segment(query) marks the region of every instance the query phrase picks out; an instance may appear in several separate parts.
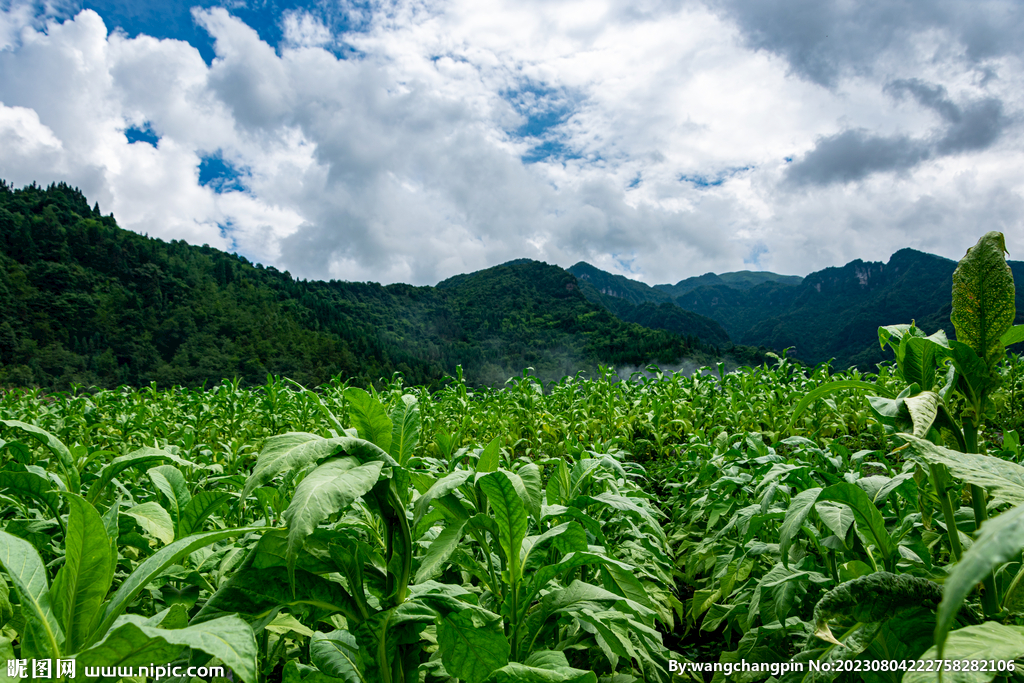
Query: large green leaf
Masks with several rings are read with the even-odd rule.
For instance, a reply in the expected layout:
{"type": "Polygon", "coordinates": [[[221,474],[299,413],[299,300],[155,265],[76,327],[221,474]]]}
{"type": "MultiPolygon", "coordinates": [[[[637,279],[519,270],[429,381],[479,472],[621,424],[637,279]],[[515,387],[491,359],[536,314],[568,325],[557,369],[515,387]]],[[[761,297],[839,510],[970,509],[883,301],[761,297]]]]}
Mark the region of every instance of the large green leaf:
{"type": "Polygon", "coordinates": [[[80,476],[71,453],[67,446],[49,432],[45,430],[18,420],[0,420],[0,424],[11,428],[15,428],[25,432],[41,443],[54,454],[63,473],[64,482],[69,492],[79,494],[81,486],[80,476]]]}
{"type": "Polygon", "coordinates": [[[165,451],[151,447],[143,447],[126,455],[115,458],[104,466],[101,470],[98,479],[90,485],[87,498],[91,503],[96,504],[103,491],[116,475],[127,468],[144,465],[156,462],[172,461],[182,465],[193,466],[193,464],[165,451]]]}
{"type": "Polygon", "coordinates": [[[544,491],[540,467],[536,464],[531,462],[523,465],[518,469],[517,473],[522,481],[526,490],[526,503],[529,511],[536,521],[540,521],[544,495],[544,491]]]}
{"type": "Polygon", "coordinates": [[[184,537],[200,531],[205,520],[225,503],[232,498],[232,494],[204,490],[197,493],[189,502],[185,508],[179,521],[179,537],[184,537]]]}
{"type": "Polygon", "coordinates": [[[499,531],[499,543],[505,554],[510,574],[510,580],[513,585],[519,582],[520,574],[520,549],[528,528],[528,516],[523,502],[510,479],[504,471],[495,471],[479,479],[479,484],[494,511],[494,515],[499,531]]]}
{"type": "Polygon", "coordinates": [[[927,434],[935,420],[940,406],[940,399],[937,393],[928,390],[914,396],[909,396],[902,400],[910,416],[913,426],[914,435],[923,439],[927,434]]]}
{"type": "Polygon", "coordinates": [[[415,583],[420,583],[432,578],[442,571],[444,565],[461,542],[465,525],[468,520],[461,520],[445,527],[431,543],[423,557],[415,577],[415,583]]]}
{"type": "Polygon", "coordinates": [[[154,485],[163,495],[167,501],[167,509],[175,526],[175,534],[180,537],[182,533],[182,527],[181,522],[184,511],[191,499],[191,494],[188,489],[188,485],[183,474],[175,467],[168,465],[163,465],[149,469],[147,473],[154,485]]]}
{"type": "Polygon", "coordinates": [[[391,419],[393,424],[391,441],[389,453],[400,465],[405,466],[412,455],[419,439],[421,426],[420,409],[416,398],[410,395],[402,395],[400,403],[392,410],[391,419]]]}
{"type": "Polygon", "coordinates": [[[112,576],[110,564],[114,559],[111,552],[111,541],[107,534],[103,521],[96,509],[82,497],[67,493],[70,507],[65,544],[65,562],[57,574],[50,592],[53,609],[58,620],[62,624],[66,640],[65,650],[69,653],[77,652],[92,634],[100,617],[102,602],[110,588],[112,576]]]}
{"type": "Polygon", "coordinates": [[[487,680],[494,683],[597,683],[597,677],[595,673],[570,667],[540,668],[513,662],[501,668],[494,671],[487,680]]]}
{"type": "MultiPolygon", "coordinates": [[[[1024,656],[1024,627],[1004,625],[996,622],[986,622],[979,625],[969,626],[950,632],[944,650],[946,660],[993,663],[1010,661],[1024,656]]],[[[988,683],[995,678],[997,671],[943,671],[941,681],[945,683],[988,683]]],[[[903,678],[903,683],[938,683],[940,680],[938,671],[908,671],[903,678]]],[[[918,659],[923,660],[941,659],[937,646],[932,646],[918,659]]]]}
{"type": "Polygon", "coordinates": [[[363,461],[378,460],[393,461],[387,453],[369,441],[351,436],[337,437],[328,439],[312,434],[297,432],[291,432],[268,438],[258,458],[252,473],[246,482],[240,495],[243,500],[256,488],[265,484],[282,472],[300,469],[311,463],[341,452],[356,456],[363,461]]]}
{"type": "Polygon", "coordinates": [[[56,658],[61,657],[64,635],[51,606],[46,570],[35,548],[27,541],[0,530],[0,564],[9,576],[21,603],[23,613],[34,633],[35,646],[45,658],[56,658]]]}
{"type": "Polygon", "coordinates": [[[970,248],[958,265],[953,275],[952,307],[951,320],[956,330],[957,339],[969,345],[985,363],[992,369],[1004,354],[1004,347],[1000,339],[1012,326],[1015,316],[1015,293],[1012,273],[1005,259],[1005,242],[1003,234],[998,232],[989,232],[980,238],[977,244],[970,248]]]}
{"type": "Polygon", "coordinates": [[[911,454],[927,463],[946,466],[953,475],[967,482],[984,488],[993,499],[1017,505],[1024,504],[1024,467],[1008,461],[992,456],[954,451],[908,434],[898,435],[908,442],[908,449],[911,454]]]}
{"type": "Polygon", "coordinates": [[[202,533],[180,539],[156,552],[140,564],[122,584],[106,604],[102,620],[87,645],[91,644],[103,636],[117,617],[121,615],[136,597],[149,583],[166,569],[177,562],[183,557],[190,554],[198,549],[224,539],[249,533],[263,533],[267,527],[242,527],[202,533]]]}
{"type": "Polygon", "coordinates": [[[9,588],[5,580],[0,576],[0,630],[14,615],[14,610],[10,601],[9,588]]]}
{"type": "Polygon", "coordinates": [[[77,666],[82,667],[114,667],[145,666],[173,661],[177,653],[186,647],[204,652],[217,658],[241,680],[247,683],[256,683],[256,643],[251,627],[238,616],[229,616],[177,629],[164,629],[153,624],[153,620],[137,615],[121,615],[101,642],[77,655],[77,666]]]}
{"type": "Polygon", "coordinates": [[[262,618],[281,608],[315,609],[325,617],[339,612],[349,619],[359,619],[358,610],[350,594],[338,583],[297,568],[290,580],[286,567],[275,566],[266,568],[246,567],[236,572],[214,593],[192,622],[204,621],[229,613],[238,613],[254,618],[262,618]]]}
{"type": "Polygon", "coordinates": [[[311,662],[321,671],[329,676],[340,679],[346,683],[366,683],[360,671],[362,657],[355,637],[345,629],[338,629],[328,633],[315,633],[312,637],[309,645],[311,662]]]}
{"type": "Polygon", "coordinates": [[[392,439],[393,425],[384,408],[379,401],[368,394],[365,390],[355,387],[350,387],[345,390],[345,396],[349,409],[349,417],[352,424],[357,430],[360,437],[376,445],[385,451],[389,451],[392,439]]]}
{"type": "Polygon", "coordinates": [[[464,484],[475,475],[472,471],[459,469],[438,480],[422,495],[417,499],[414,505],[414,515],[412,527],[416,528],[429,509],[434,500],[443,498],[464,484]]]}
{"type": "Polygon", "coordinates": [[[977,397],[997,386],[1000,381],[1000,377],[994,369],[987,366],[985,362],[974,350],[970,345],[953,339],[950,343],[952,361],[959,374],[959,388],[970,397],[977,397]]]}
{"type": "Polygon", "coordinates": [[[847,505],[853,513],[859,529],[865,534],[870,533],[876,545],[886,559],[892,557],[896,548],[886,528],[883,517],[862,488],[847,482],[840,482],[822,490],[817,500],[828,500],[847,505]]]}
{"type": "Polygon", "coordinates": [[[437,639],[445,668],[451,675],[471,683],[482,683],[493,672],[508,663],[510,647],[503,631],[501,617],[476,607],[469,607],[459,612],[453,612],[437,617],[437,639]]]}
{"type": "Polygon", "coordinates": [[[784,520],[780,530],[779,543],[779,548],[784,566],[788,567],[788,551],[790,546],[802,527],[804,522],[813,509],[822,490],[821,488],[813,488],[802,491],[792,498],[786,512],[784,520]]]}
{"type": "Polygon", "coordinates": [[[487,473],[496,471],[499,467],[500,463],[500,438],[495,436],[482,451],[476,466],[476,471],[482,473],[487,473]]]}
{"type": "Polygon", "coordinates": [[[20,497],[29,498],[37,502],[55,519],[60,520],[60,499],[51,481],[33,472],[6,472],[0,472],[0,491],[5,491],[20,497]]]}
{"type": "Polygon", "coordinates": [[[524,538],[520,553],[522,565],[524,570],[532,565],[536,566],[545,564],[547,550],[552,547],[556,548],[563,554],[573,552],[585,552],[588,548],[586,533],[583,527],[575,521],[569,521],[550,528],[542,534],[535,536],[528,536],[524,538]]]}
{"type": "Polygon", "coordinates": [[[935,638],[940,658],[943,653],[943,645],[956,614],[964,600],[977,584],[1002,564],[1019,558],[1024,545],[1024,504],[1010,510],[984,522],[974,543],[954,566],[945,584],[944,595],[939,607],[935,638]]]}
{"type": "Polygon", "coordinates": [[[904,357],[900,366],[907,384],[917,384],[925,391],[933,390],[939,377],[938,372],[942,359],[950,355],[949,345],[944,332],[940,330],[928,338],[916,337],[908,337],[902,344],[904,348],[904,357]]]}
{"type": "Polygon", "coordinates": [[[353,501],[369,492],[380,478],[383,461],[372,461],[361,465],[357,457],[347,456],[329,460],[315,469],[297,486],[291,502],[283,514],[288,526],[288,560],[289,574],[293,573],[297,555],[303,541],[327,517],[349,506],[353,501]]]}
{"type": "Polygon", "coordinates": [[[1015,325],[1004,333],[1000,340],[1003,346],[1008,347],[1012,345],[1024,342],[1024,325],[1015,325]]]}
{"type": "Polygon", "coordinates": [[[123,513],[134,518],[146,533],[158,539],[166,545],[172,543],[175,537],[174,524],[172,518],[162,506],[154,501],[150,501],[124,510],[123,513]]]}

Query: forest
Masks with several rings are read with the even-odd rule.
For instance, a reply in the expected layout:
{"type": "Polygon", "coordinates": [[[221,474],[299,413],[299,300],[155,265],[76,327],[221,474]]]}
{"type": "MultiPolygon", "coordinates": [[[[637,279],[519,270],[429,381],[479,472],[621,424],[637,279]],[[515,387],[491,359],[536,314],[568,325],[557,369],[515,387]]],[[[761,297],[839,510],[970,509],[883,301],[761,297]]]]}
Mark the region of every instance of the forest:
{"type": "Polygon", "coordinates": [[[670,331],[624,322],[582,295],[573,276],[558,267],[532,261],[516,262],[449,279],[434,287],[297,280],[289,274],[213,248],[159,240],[122,230],[76,189],[63,184],[15,189],[0,181],[0,386],[37,386],[64,389],[77,385],[113,388],[121,384],[196,387],[236,376],[248,385],[263,384],[268,374],[288,376],[304,384],[319,385],[338,375],[366,385],[399,371],[408,382],[435,387],[460,366],[471,384],[498,384],[530,367],[546,382],[584,370],[596,374],[599,365],[643,365],[649,362],[673,363],[684,357],[705,362],[719,356],[724,346],[743,363],[763,357],[764,350],[735,347],[723,337],[700,338],[701,330],[676,326],[670,331]]]}

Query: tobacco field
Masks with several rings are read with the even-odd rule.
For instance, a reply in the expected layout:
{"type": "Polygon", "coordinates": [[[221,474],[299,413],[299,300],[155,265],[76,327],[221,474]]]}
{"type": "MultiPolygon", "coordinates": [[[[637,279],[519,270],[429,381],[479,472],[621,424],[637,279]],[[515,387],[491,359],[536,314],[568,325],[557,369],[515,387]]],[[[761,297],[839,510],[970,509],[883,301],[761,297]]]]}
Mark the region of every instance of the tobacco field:
{"type": "Polygon", "coordinates": [[[908,321],[879,329],[879,342],[895,359],[873,373],[804,367],[779,354],[762,367],[711,367],[690,376],[651,370],[621,382],[612,371],[543,386],[527,372],[497,390],[474,390],[458,375],[437,392],[403,384],[399,375],[366,390],[340,380],[309,389],[279,377],[252,389],[228,380],[206,390],[129,388],[52,393],[8,389],[0,400],[0,659],[75,660],[77,668],[151,665],[223,666],[241,683],[499,682],[762,681],[934,681],[939,673],[906,666],[916,660],[951,660],[941,680],[979,682],[1024,678],[1024,565],[1024,468],[1019,434],[1024,408],[1021,358],[1006,348],[1024,340],[1022,326],[1014,327],[1014,289],[1000,233],[988,233],[962,260],[954,278],[949,331],[921,330],[908,321]],[[746,672],[678,672],[679,662],[759,664],[746,672]],[[775,676],[770,664],[802,664],[775,676]]]}

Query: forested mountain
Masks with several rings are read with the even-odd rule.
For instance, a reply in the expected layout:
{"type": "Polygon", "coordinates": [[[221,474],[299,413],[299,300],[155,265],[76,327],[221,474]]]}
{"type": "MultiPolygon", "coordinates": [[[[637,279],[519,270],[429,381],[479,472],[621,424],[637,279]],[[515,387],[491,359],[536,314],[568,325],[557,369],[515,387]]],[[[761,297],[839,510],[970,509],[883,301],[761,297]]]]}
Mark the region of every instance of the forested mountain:
{"type": "MultiPolygon", "coordinates": [[[[834,358],[833,366],[844,369],[852,365],[869,370],[886,357],[876,341],[878,326],[916,321],[921,328],[931,332],[943,328],[951,338],[955,334],[950,322],[952,275],[957,262],[906,248],[893,254],[888,263],[855,260],[842,267],[834,267],[815,272],[793,285],[792,277],[760,273],[708,275],[685,279],[676,285],[650,288],[640,283],[617,283],[616,292],[630,292],[630,299],[603,303],[611,310],[652,294],[646,292],[688,291],[670,299],[674,306],[719,322],[733,342],[778,350],[793,347],[791,356],[813,365],[834,358]]],[[[1017,286],[1017,323],[1024,323],[1024,287],[1017,286]]],[[[1024,283],[1024,262],[1009,261],[1017,283],[1024,283]]],[[[600,272],[591,275],[592,280],[603,281],[617,276],[600,272]]],[[[659,320],[648,320],[643,324],[659,327],[659,320]]],[[[671,310],[663,304],[658,310],[671,310]]]]}
{"type": "Polygon", "coordinates": [[[532,365],[541,379],[554,379],[577,370],[596,371],[597,365],[671,363],[684,356],[712,359],[718,349],[695,338],[624,322],[583,296],[574,277],[559,267],[523,260],[448,280],[437,287],[295,280],[291,275],[209,247],[152,239],[118,228],[112,216],[103,216],[78,190],[62,184],[16,190],[0,180],[0,386],[68,387],[71,383],[102,386],[123,384],[196,385],[236,376],[247,382],[263,382],[267,373],[283,375],[306,384],[318,384],[338,375],[366,385],[399,370],[410,383],[434,385],[460,363],[472,383],[498,383],[532,365]]]}
{"type": "Polygon", "coordinates": [[[628,322],[634,322],[653,329],[658,329],[680,334],[695,336],[704,342],[719,346],[730,345],[729,335],[718,322],[708,317],[685,310],[675,305],[668,296],[642,283],[602,271],[588,264],[580,262],[566,270],[576,276],[581,290],[587,299],[606,308],[619,318],[628,322]]]}
{"type": "Polygon", "coordinates": [[[784,275],[763,271],[737,271],[720,274],[707,273],[703,275],[687,278],[673,285],[662,284],[656,285],[652,288],[671,297],[682,296],[699,287],[708,286],[726,286],[742,290],[748,290],[762,284],[771,283],[790,286],[799,285],[803,279],[799,276],[784,275]]]}

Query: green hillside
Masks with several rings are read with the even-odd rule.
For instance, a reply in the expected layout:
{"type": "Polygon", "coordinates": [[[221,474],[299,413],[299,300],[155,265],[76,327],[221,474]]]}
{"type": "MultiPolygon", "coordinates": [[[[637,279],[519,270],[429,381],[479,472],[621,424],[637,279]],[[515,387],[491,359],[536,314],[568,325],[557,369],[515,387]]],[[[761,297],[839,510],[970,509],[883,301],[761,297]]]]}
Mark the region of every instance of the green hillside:
{"type": "Polygon", "coordinates": [[[642,283],[602,271],[588,264],[580,262],[566,270],[576,276],[581,291],[588,300],[605,308],[623,321],[636,323],[651,328],[697,338],[704,343],[722,347],[730,344],[729,334],[718,322],[710,318],[681,308],[673,304],[668,296],[642,283]]]}
{"type": "Polygon", "coordinates": [[[104,216],[77,190],[62,184],[16,190],[0,180],[0,385],[67,387],[71,385],[199,385],[235,375],[247,383],[262,383],[269,372],[307,384],[319,384],[338,376],[366,385],[399,370],[410,383],[435,385],[460,364],[471,383],[498,383],[530,366],[545,380],[582,370],[596,372],[598,364],[643,365],[650,361],[672,362],[681,357],[714,354],[715,350],[688,337],[623,322],[584,297],[572,275],[557,267],[525,260],[448,280],[436,288],[366,283],[306,281],[216,249],[153,239],[118,228],[112,216],[104,216]]]}
{"type": "Polygon", "coordinates": [[[765,271],[738,271],[720,274],[710,273],[684,279],[674,285],[655,285],[654,289],[671,297],[683,296],[695,289],[708,286],[726,286],[742,290],[748,290],[763,284],[776,284],[786,286],[795,286],[800,284],[804,278],[798,276],[782,275],[765,271]]]}

